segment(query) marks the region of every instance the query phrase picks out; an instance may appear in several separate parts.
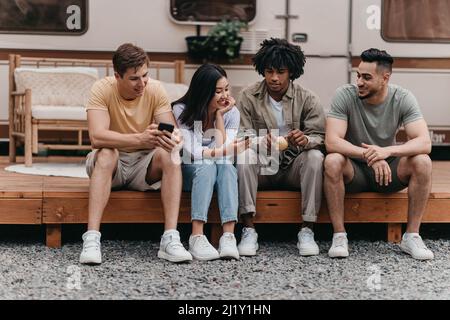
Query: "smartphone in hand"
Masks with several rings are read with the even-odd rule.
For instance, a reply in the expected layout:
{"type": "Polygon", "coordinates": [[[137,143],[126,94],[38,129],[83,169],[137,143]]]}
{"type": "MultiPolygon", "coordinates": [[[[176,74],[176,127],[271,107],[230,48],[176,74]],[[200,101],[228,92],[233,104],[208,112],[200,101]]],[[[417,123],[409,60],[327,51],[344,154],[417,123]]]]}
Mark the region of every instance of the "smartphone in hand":
{"type": "Polygon", "coordinates": [[[168,123],[160,122],[158,125],[158,130],[161,131],[165,130],[171,133],[174,131],[174,125],[168,123]]]}

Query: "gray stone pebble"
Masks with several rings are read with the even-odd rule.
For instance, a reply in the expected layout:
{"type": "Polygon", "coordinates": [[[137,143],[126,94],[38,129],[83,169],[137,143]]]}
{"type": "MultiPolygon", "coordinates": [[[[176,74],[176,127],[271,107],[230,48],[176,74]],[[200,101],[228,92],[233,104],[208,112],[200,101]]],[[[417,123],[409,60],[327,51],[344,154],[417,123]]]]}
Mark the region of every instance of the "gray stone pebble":
{"type": "Polygon", "coordinates": [[[104,263],[99,266],[85,266],[77,263],[82,243],[67,244],[61,249],[51,249],[38,242],[25,244],[0,242],[0,299],[218,299],[376,299],[450,299],[450,239],[435,240],[426,240],[427,245],[435,252],[435,259],[427,262],[416,261],[402,252],[397,245],[379,241],[370,242],[362,240],[350,241],[350,257],[346,259],[331,259],[326,255],[331,242],[319,241],[321,255],[312,257],[300,257],[294,242],[260,242],[260,249],[256,257],[243,257],[239,260],[194,261],[190,263],[174,264],[156,258],[159,243],[155,241],[102,241],[102,247],[104,263]]]}

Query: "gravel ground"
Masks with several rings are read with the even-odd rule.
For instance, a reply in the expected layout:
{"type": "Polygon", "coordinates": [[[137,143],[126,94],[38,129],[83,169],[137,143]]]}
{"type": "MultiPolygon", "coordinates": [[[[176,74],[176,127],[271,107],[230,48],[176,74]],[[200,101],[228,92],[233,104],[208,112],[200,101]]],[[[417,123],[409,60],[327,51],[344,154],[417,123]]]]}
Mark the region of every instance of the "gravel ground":
{"type": "Polygon", "coordinates": [[[326,255],[331,242],[319,238],[320,255],[313,257],[300,257],[294,240],[261,241],[258,256],[234,261],[219,260],[207,262],[194,261],[186,264],[173,264],[156,258],[159,243],[157,239],[133,240],[108,240],[102,241],[104,263],[99,266],[84,266],[77,263],[82,242],[75,240],[64,245],[62,249],[51,249],[44,246],[41,241],[29,240],[14,242],[0,238],[0,299],[213,299],[395,299],[450,299],[450,239],[427,239],[426,243],[435,254],[435,260],[427,262],[417,261],[402,253],[397,245],[380,240],[372,241],[356,239],[350,239],[350,257],[346,259],[331,259],[326,255]]]}

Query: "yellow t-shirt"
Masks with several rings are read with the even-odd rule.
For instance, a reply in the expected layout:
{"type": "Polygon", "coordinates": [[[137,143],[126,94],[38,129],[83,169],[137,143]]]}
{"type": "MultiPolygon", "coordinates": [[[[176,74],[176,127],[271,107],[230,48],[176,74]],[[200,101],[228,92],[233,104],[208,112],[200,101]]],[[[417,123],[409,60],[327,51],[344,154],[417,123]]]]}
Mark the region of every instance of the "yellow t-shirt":
{"type": "MultiPolygon", "coordinates": [[[[151,79],[149,79],[143,95],[131,101],[123,99],[119,94],[115,77],[106,77],[95,82],[91,89],[91,94],[86,109],[89,110],[104,110],[109,112],[110,120],[110,130],[125,134],[140,133],[144,131],[153,121],[154,117],[163,113],[171,112],[171,108],[167,93],[159,81],[151,79]]],[[[127,148],[119,151],[133,152],[138,150],[127,148]]]]}

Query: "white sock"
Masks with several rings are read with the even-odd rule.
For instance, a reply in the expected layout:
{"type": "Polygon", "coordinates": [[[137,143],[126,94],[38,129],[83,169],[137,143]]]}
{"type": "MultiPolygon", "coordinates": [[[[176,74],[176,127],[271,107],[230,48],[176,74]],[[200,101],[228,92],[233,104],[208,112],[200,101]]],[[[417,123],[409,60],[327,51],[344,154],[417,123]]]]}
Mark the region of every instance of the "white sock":
{"type": "Polygon", "coordinates": [[[163,237],[170,234],[174,233],[178,233],[179,232],[175,229],[169,229],[165,231],[164,230],[163,237]]]}
{"type": "Polygon", "coordinates": [[[234,236],[234,233],[228,232],[224,232],[223,235],[224,236],[228,234],[230,234],[234,236]]]}
{"type": "Polygon", "coordinates": [[[414,236],[419,236],[419,233],[409,233],[405,232],[404,235],[405,238],[410,238],[414,236]]]}
{"type": "Polygon", "coordinates": [[[345,232],[337,232],[339,233],[335,233],[333,234],[333,238],[336,237],[341,236],[342,235],[346,237],[347,235],[347,233],[345,232]]]}

